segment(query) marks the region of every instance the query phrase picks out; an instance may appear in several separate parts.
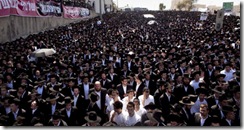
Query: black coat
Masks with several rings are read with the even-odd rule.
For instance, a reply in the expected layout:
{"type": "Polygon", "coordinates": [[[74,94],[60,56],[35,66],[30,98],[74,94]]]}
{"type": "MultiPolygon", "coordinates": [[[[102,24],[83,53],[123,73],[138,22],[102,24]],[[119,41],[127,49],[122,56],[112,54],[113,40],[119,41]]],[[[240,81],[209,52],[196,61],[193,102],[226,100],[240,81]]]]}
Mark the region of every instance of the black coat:
{"type": "Polygon", "coordinates": [[[79,116],[78,109],[74,108],[71,108],[71,110],[70,117],[68,117],[67,113],[65,108],[61,110],[61,115],[65,116],[63,117],[65,118],[61,118],[67,123],[68,126],[77,126],[78,125],[78,121],[82,118],[79,116]]]}
{"type": "Polygon", "coordinates": [[[136,85],[134,89],[136,91],[135,95],[136,93],[136,98],[137,98],[141,95],[143,94],[143,90],[145,86],[143,83],[141,83],[137,91],[136,90],[136,85]]]}
{"type": "Polygon", "coordinates": [[[159,104],[160,102],[161,109],[164,117],[167,117],[170,113],[170,105],[173,105],[178,102],[173,94],[172,96],[171,94],[170,100],[171,101],[169,101],[167,96],[165,92],[163,95],[162,94],[159,100],[160,100],[159,104]]]}
{"type": "Polygon", "coordinates": [[[184,85],[179,85],[175,88],[174,93],[174,94],[178,101],[182,99],[182,97],[187,96],[191,94],[194,95],[195,93],[194,88],[192,86],[188,85],[187,91],[185,91],[184,85]]]}
{"type": "Polygon", "coordinates": [[[99,81],[100,81],[102,87],[107,89],[112,88],[112,84],[111,80],[107,79],[106,79],[104,85],[103,82],[104,82],[101,78],[99,81]]]}
{"type": "Polygon", "coordinates": [[[215,101],[215,97],[212,95],[210,96],[206,99],[206,100],[208,104],[209,109],[210,108],[215,105],[217,105],[215,101]]]}
{"type": "MultiPolygon", "coordinates": [[[[150,91],[150,95],[154,95],[154,94],[157,89],[156,82],[153,81],[155,80],[149,80],[149,82],[148,87],[150,91]]],[[[143,82],[146,87],[146,80],[143,81],[143,82]]]]}
{"type": "Polygon", "coordinates": [[[187,109],[186,111],[182,110],[184,109],[182,108],[180,115],[185,122],[186,122],[187,126],[194,126],[194,115],[192,114],[191,113],[189,109],[187,113],[187,109]]]}
{"type": "Polygon", "coordinates": [[[32,122],[33,117],[41,117],[45,114],[41,112],[40,108],[36,108],[38,109],[33,113],[32,114],[32,109],[28,109],[26,112],[26,123],[27,125],[31,125],[31,120],[32,122]]]}
{"type": "MultiPolygon", "coordinates": [[[[200,113],[196,113],[194,116],[194,126],[201,126],[201,120],[200,113]]],[[[205,121],[203,125],[204,126],[211,126],[211,124],[212,120],[210,116],[205,120],[205,121]]]]}
{"type": "MultiPolygon", "coordinates": [[[[119,93],[120,99],[122,99],[126,96],[123,95],[127,94],[124,92],[122,84],[119,84],[117,87],[117,89],[119,93]]],[[[131,85],[127,85],[126,90],[127,93],[127,89],[128,90],[133,89],[134,90],[132,86],[131,85]]]]}
{"type": "Polygon", "coordinates": [[[107,78],[111,81],[111,83],[114,87],[115,88],[120,82],[119,76],[115,73],[111,74],[113,75],[113,81],[110,74],[107,74],[107,78]]]}
{"type": "MultiPolygon", "coordinates": [[[[15,120],[14,115],[11,111],[8,115],[9,119],[8,117],[8,125],[11,126],[15,123],[16,119],[15,120]]],[[[26,113],[25,110],[21,109],[20,108],[17,114],[17,118],[18,116],[22,116],[25,117],[26,113]]],[[[25,121],[26,120],[22,121],[25,122],[25,121]]]]}

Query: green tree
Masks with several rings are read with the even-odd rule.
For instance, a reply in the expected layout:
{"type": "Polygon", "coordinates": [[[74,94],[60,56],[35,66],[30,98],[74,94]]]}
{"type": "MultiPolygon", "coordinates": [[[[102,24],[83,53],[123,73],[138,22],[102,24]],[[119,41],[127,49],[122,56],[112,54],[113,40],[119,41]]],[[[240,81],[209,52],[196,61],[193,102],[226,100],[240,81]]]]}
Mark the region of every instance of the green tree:
{"type": "Polygon", "coordinates": [[[194,8],[194,5],[193,4],[198,1],[196,0],[183,0],[183,1],[178,3],[177,5],[177,9],[181,10],[184,9],[188,11],[189,11],[194,8]]]}
{"type": "Polygon", "coordinates": [[[161,10],[161,11],[165,9],[167,7],[162,3],[160,3],[159,6],[159,10],[161,10]]]}

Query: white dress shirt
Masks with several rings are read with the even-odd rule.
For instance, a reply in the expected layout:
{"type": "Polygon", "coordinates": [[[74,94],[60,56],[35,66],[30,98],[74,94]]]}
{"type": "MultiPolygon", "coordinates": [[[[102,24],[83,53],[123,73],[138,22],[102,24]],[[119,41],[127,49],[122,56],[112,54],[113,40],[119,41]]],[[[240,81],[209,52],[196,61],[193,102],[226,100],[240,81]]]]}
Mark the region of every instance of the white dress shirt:
{"type": "Polygon", "coordinates": [[[203,126],[207,118],[203,119],[202,117],[200,120],[200,122],[201,124],[199,125],[203,126]]]}
{"type": "MultiPolygon", "coordinates": [[[[150,96],[146,99],[145,100],[144,106],[142,107],[144,107],[150,103],[150,102],[154,103],[154,97],[152,95],[148,95],[150,96]]],[[[140,100],[140,104],[144,104],[142,103],[143,97],[143,95],[141,95],[137,98],[140,100]]]]}
{"type": "Polygon", "coordinates": [[[231,125],[231,120],[226,119],[226,120],[229,125],[230,127],[231,125]]]}
{"type": "Polygon", "coordinates": [[[125,126],[133,126],[137,123],[141,121],[141,116],[140,116],[135,113],[134,114],[133,116],[129,116],[129,114],[127,114],[125,122],[125,126]]]}
{"type": "Polygon", "coordinates": [[[145,80],[145,84],[148,89],[149,86],[149,80],[145,80]]]}
{"type": "Polygon", "coordinates": [[[200,80],[198,81],[192,80],[190,83],[190,84],[194,89],[195,92],[198,87],[199,89],[199,84],[200,80]]]}
{"type": "Polygon", "coordinates": [[[14,116],[14,117],[16,121],[18,114],[19,110],[18,108],[16,112],[12,112],[14,116]]]}
{"type": "Polygon", "coordinates": [[[32,112],[33,115],[37,109],[33,109],[32,112]]]}
{"type": "Polygon", "coordinates": [[[234,71],[232,70],[231,69],[228,73],[226,70],[223,70],[219,73],[224,74],[226,75],[224,79],[226,81],[230,81],[233,77],[233,75],[234,71]]]}
{"type": "Polygon", "coordinates": [[[71,114],[71,109],[67,110],[66,108],[66,113],[68,117],[69,119],[71,114]]]}
{"type": "Polygon", "coordinates": [[[79,95],[75,96],[74,94],[73,98],[74,96],[74,106],[76,106],[79,95]]]}
{"type": "Polygon", "coordinates": [[[51,105],[52,107],[52,115],[53,115],[56,109],[56,103],[55,105],[51,105]]]}
{"type": "Polygon", "coordinates": [[[128,70],[131,70],[131,61],[129,61],[128,64],[128,70]]]}
{"type": "Polygon", "coordinates": [[[42,95],[43,91],[43,85],[42,87],[38,87],[37,89],[37,93],[42,95]]]}
{"type": "Polygon", "coordinates": [[[84,86],[84,93],[85,99],[89,99],[89,85],[87,84],[82,85],[84,86]]]}
{"type": "Polygon", "coordinates": [[[124,86],[122,85],[124,93],[126,94],[127,88],[127,86],[124,86]]]}
{"type": "Polygon", "coordinates": [[[7,107],[5,108],[6,114],[9,114],[11,112],[11,108],[9,107],[7,107]]]}
{"type": "Polygon", "coordinates": [[[96,103],[101,110],[101,91],[97,92],[96,90],[95,93],[97,93],[99,98],[97,102],[96,100],[96,103]]]}
{"type": "Polygon", "coordinates": [[[13,89],[13,81],[9,82],[6,83],[8,88],[13,89]]]}
{"type": "MultiPolygon", "coordinates": [[[[127,113],[124,111],[122,111],[118,116],[118,113],[115,113],[115,115],[113,121],[116,122],[117,125],[120,126],[125,126],[125,124],[127,113]]],[[[110,119],[111,119],[114,112],[115,112],[113,109],[110,114],[110,119]]]]}
{"type": "MultiPolygon", "coordinates": [[[[122,100],[123,106],[123,110],[127,111],[128,97],[129,96],[124,97],[122,100]]],[[[133,102],[133,101],[135,97],[132,98],[132,100],[131,98],[129,102],[133,102]]]]}
{"type": "Polygon", "coordinates": [[[138,89],[141,84],[142,83],[136,85],[136,93],[138,89]]]}
{"type": "Polygon", "coordinates": [[[140,107],[138,111],[135,111],[137,115],[141,116],[146,113],[148,112],[146,110],[143,106],[142,108],[140,104],[140,107]]]}

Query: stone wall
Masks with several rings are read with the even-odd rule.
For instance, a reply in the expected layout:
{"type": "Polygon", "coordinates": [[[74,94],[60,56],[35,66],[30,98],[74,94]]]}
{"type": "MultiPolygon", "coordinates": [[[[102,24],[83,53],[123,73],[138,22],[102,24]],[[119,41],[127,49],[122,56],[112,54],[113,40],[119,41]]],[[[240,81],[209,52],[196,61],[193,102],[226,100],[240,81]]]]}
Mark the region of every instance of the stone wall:
{"type": "MultiPolygon", "coordinates": [[[[18,38],[27,36],[30,34],[36,33],[54,28],[59,26],[68,24],[73,22],[77,22],[81,20],[82,19],[69,19],[54,17],[43,18],[35,17],[26,17],[14,16],[11,16],[7,17],[0,17],[0,33],[1,31],[0,39],[0,43],[3,43],[7,42],[12,41],[18,38]]],[[[97,15],[95,12],[91,12],[91,16],[87,18],[89,18],[96,17],[97,15]]]]}

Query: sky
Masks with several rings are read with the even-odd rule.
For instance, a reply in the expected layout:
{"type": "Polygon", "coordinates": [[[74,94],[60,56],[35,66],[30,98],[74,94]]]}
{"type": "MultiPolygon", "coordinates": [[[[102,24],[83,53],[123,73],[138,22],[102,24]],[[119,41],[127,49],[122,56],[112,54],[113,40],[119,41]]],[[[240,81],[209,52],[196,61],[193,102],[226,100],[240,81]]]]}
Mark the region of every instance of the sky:
{"type": "MultiPolygon", "coordinates": [[[[116,5],[118,2],[119,7],[123,7],[122,8],[127,6],[128,4],[130,8],[131,7],[145,7],[149,9],[150,10],[158,10],[159,8],[159,3],[164,3],[165,6],[166,4],[166,9],[170,9],[171,7],[171,0],[113,0],[116,5]]],[[[197,3],[200,4],[205,4],[207,6],[212,5],[221,6],[222,8],[223,2],[234,2],[234,5],[240,5],[238,4],[242,1],[240,0],[197,0],[197,3]]]]}

